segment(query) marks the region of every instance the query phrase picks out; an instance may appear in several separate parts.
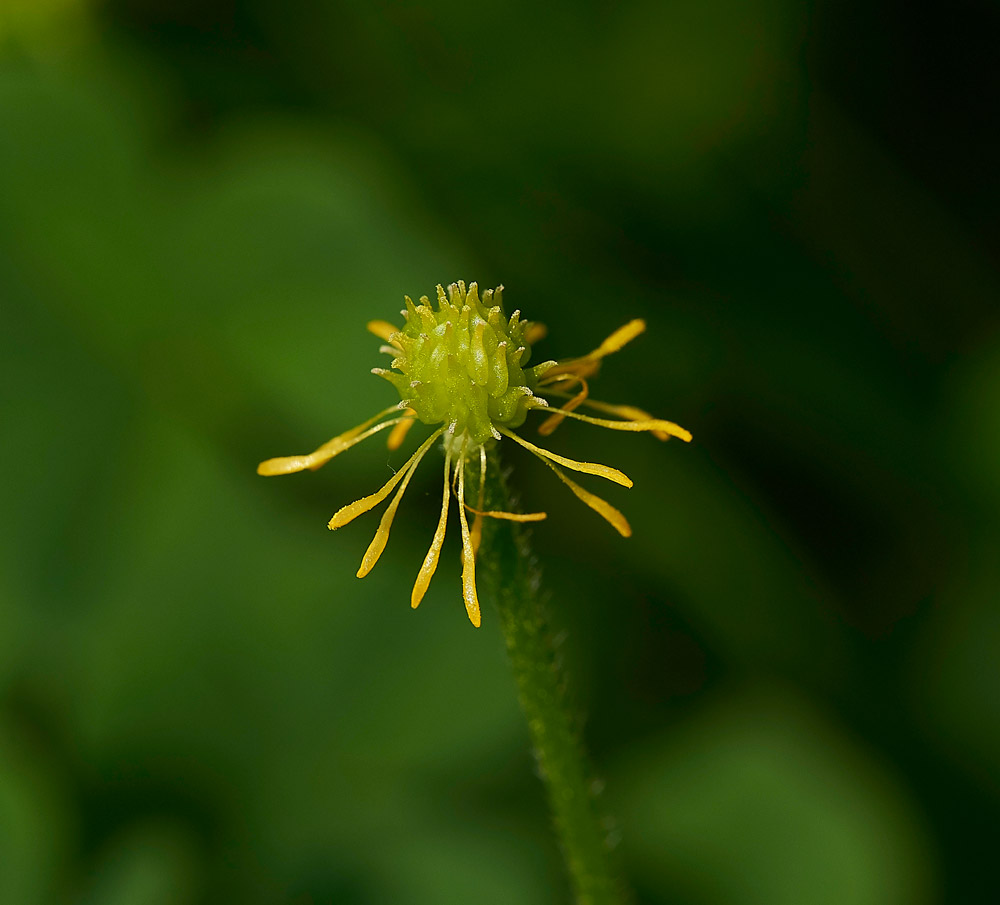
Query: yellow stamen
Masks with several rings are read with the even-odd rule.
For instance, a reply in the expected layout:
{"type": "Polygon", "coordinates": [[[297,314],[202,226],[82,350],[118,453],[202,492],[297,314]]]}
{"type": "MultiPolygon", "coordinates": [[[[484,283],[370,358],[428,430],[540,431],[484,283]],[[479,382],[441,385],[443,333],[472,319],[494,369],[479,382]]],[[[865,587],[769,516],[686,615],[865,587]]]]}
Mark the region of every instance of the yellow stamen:
{"type": "Polygon", "coordinates": [[[547,513],[543,512],[531,513],[514,513],[510,512],[493,510],[485,511],[480,510],[466,504],[465,509],[480,517],[485,517],[518,522],[537,522],[547,518],[547,513]]]}
{"type": "Polygon", "coordinates": [[[589,376],[597,371],[600,365],[600,360],[608,355],[618,351],[644,331],[647,325],[640,319],[634,319],[613,332],[595,349],[581,357],[560,362],[546,372],[545,376],[550,379],[562,374],[573,374],[583,377],[589,376]]]}
{"type": "MultiPolygon", "coordinates": [[[[482,537],[482,521],[478,513],[470,525],[470,539],[472,547],[473,557],[477,556],[482,537]]],[[[469,511],[476,511],[467,507],[469,511]]]]}
{"type": "Polygon", "coordinates": [[[580,500],[599,514],[606,520],[624,537],[630,537],[632,533],[631,527],[621,512],[603,499],[588,491],[573,481],[551,462],[546,461],[546,463],[580,500]]]}
{"type": "Polygon", "coordinates": [[[547,418],[538,429],[539,434],[547,436],[556,430],[565,418],[565,414],[576,409],[586,400],[589,394],[589,386],[584,378],[574,378],[581,384],[582,389],[565,403],[562,408],[547,418]]]}
{"type": "Polygon", "coordinates": [[[399,471],[376,493],[365,497],[341,508],[329,521],[328,526],[331,530],[335,530],[347,524],[358,516],[370,510],[381,503],[405,476],[412,465],[420,460],[434,442],[444,431],[443,426],[433,433],[417,450],[399,471]]]}
{"type": "Polygon", "coordinates": [[[601,363],[600,359],[591,359],[587,357],[572,359],[557,363],[545,371],[543,378],[541,382],[543,386],[549,383],[553,383],[558,378],[568,375],[581,378],[588,377],[596,373],[600,368],[601,363]]]}
{"type": "Polygon", "coordinates": [[[628,477],[618,470],[602,464],[575,461],[540,448],[504,428],[498,428],[502,433],[543,459],[549,459],[573,470],[601,477],[631,489],[633,483],[628,477]]]}
{"type": "Polygon", "coordinates": [[[599,359],[618,351],[635,338],[645,331],[646,325],[642,319],[634,319],[616,330],[610,335],[595,349],[584,357],[590,359],[599,359]]]}
{"type": "Polygon", "coordinates": [[[410,480],[420,462],[420,456],[408,468],[405,475],[395,495],[383,515],[375,535],[364,555],[357,573],[357,578],[364,578],[372,569],[379,559],[386,546],[391,528],[396,512],[410,480]]]}
{"type": "MultiPolygon", "coordinates": [[[[540,381],[541,385],[545,386],[562,383],[572,385],[580,382],[580,379],[574,374],[563,373],[550,376],[551,368],[545,371],[540,381]]],[[[557,392],[554,389],[547,392],[557,392]]],[[[568,397],[569,393],[563,393],[568,397]]]]}
{"type": "Polygon", "coordinates": [[[480,605],[478,599],[475,578],[475,558],[472,546],[469,528],[465,512],[464,489],[465,491],[464,472],[464,456],[459,465],[458,496],[463,549],[462,553],[463,569],[462,575],[463,593],[468,616],[473,625],[478,628],[481,623],[480,605]]]}
{"type": "Polygon", "coordinates": [[[546,325],[538,322],[532,322],[525,331],[524,336],[524,340],[529,346],[533,345],[545,337],[548,331],[546,325]]]}
{"type": "Polygon", "coordinates": [[[473,511],[477,516],[473,521],[471,528],[471,539],[474,556],[478,555],[478,550],[481,542],[482,532],[482,522],[480,516],[480,511],[484,504],[484,498],[487,464],[485,446],[479,446],[480,454],[480,479],[478,495],[478,509],[466,506],[469,511],[473,511]]]}
{"type": "Polygon", "coordinates": [[[389,414],[398,411],[398,405],[384,410],[356,427],[333,438],[311,453],[294,456],[273,458],[260,463],[257,469],[258,475],[269,476],[294,473],[307,469],[317,470],[337,455],[377,432],[398,423],[402,418],[389,420],[367,430],[372,424],[389,414]]]}
{"type": "MultiPolygon", "coordinates": [[[[583,402],[582,406],[610,414],[616,415],[625,420],[632,420],[636,421],[653,420],[653,416],[644,410],[634,406],[618,404],[611,404],[589,398],[583,402]]],[[[561,398],[570,399],[571,395],[562,391],[550,389],[541,390],[546,395],[557,396],[561,398]]],[[[669,440],[671,435],[663,431],[652,430],[651,432],[654,437],[662,441],[669,440]]]]}
{"type": "Polygon", "coordinates": [[[386,342],[395,345],[392,341],[391,337],[399,332],[399,328],[389,322],[382,320],[373,320],[367,323],[367,329],[373,334],[386,342]]]}
{"type": "Polygon", "coordinates": [[[653,431],[664,432],[690,443],[693,438],[690,432],[672,422],[659,419],[653,419],[637,421],[618,421],[595,418],[570,411],[564,408],[554,410],[566,417],[611,429],[634,432],[653,431]]]}
{"type": "Polygon", "coordinates": [[[414,419],[416,414],[413,409],[407,408],[404,412],[404,419],[397,424],[391,432],[387,440],[387,447],[391,452],[397,449],[401,446],[414,423],[414,419]]]}
{"type": "Polygon", "coordinates": [[[416,608],[424,597],[436,569],[446,532],[446,526],[450,497],[449,492],[451,457],[451,452],[447,449],[445,458],[443,492],[442,504],[440,516],[431,544],[418,573],[411,595],[411,607],[416,608]]]}

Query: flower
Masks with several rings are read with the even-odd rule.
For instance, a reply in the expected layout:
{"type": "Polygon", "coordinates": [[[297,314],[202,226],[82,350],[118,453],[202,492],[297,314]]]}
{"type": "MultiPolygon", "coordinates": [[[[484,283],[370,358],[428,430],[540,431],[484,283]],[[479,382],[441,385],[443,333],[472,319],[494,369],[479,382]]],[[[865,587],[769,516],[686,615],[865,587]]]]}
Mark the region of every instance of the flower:
{"type": "Polygon", "coordinates": [[[548,414],[537,430],[543,435],[551,434],[566,417],[614,430],[650,432],[661,441],[673,436],[689,442],[692,434],[672,422],[656,419],[639,408],[590,400],[588,378],[597,373],[605,356],[616,352],[646,329],[643,320],[630,320],[586,355],[526,367],[532,346],[547,333],[543,324],[522,320],[518,310],[507,319],[502,306],[502,286],[479,295],[477,283],[437,286],[437,308],[424,296],[417,305],[407,296],[403,328],[381,320],[369,322],[368,329],[385,342],[380,351],[392,356],[390,369],[374,368],[373,373],[388,380],[399,392],[401,401],[305,455],[267,459],[258,466],[258,474],[269,476],[317,469],[337,455],[378,432],[391,428],[388,438],[389,450],[400,447],[415,420],[437,427],[393,477],[375,493],[342,507],[327,525],[333,531],[377,506],[396,490],[356,575],[366,577],[382,555],[397,508],[419,463],[438,439],[443,437],[444,471],[441,511],[431,544],[418,572],[411,595],[411,606],[418,607],[436,569],[445,536],[451,495],[457,496],[462,542],[462,587],[468,617],[477,628],[481,621],[474,569],[483,517],[526,522],[543,520],[547,514],[483,511],[482,489],[486,473],[486,448],[505,437],[538,456],[579,499],[609,522],[624,537],[632,535],[628,522],[616,508],[570,479],[560,467],[601,477],[630,489],[632,481],[619,470],[604,465],[573,460],[536,446],[515,432],[533,411],[548,414]],[[478,506],[466,503],[466,467],[477,459],[480,469],[478,506]],[[584,406],[616,419],[590,417],[575,411],[584,406]],[[475,516],[470,528],[467,512],[475,516]],[[563,401],[558,408],[550,400],[563,401]]]}

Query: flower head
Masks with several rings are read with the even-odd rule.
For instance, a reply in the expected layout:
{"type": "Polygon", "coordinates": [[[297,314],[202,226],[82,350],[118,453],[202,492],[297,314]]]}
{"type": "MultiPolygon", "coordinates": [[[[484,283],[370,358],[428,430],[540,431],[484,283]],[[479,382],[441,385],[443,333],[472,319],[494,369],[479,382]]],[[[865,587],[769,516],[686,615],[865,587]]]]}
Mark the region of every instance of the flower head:
{"type": "Polygon", "coordinates": [[[633,319],[584,356],[527,366],[533,344],[546,335],[543,325],[521,319],[519,310],[507,318],[502,306],[502,287],[479,294],[477,284],[460,282],[445,289],[438,285],[436,308],[425,295],[417,305],[407,296],[403,328],[384,321],[370,321],[368,329],[385,342],[380,351],[393,356],[389,369],[374,368],[372,372],[391,382],[402,400],[306,455],[269,459],[258,465],[258,473],[266,476],[318,469],[333,457],[374,434],[389,428],[388,447],[398,449],[415,420],[436,428],[383,488],[338,510],[328,524],[335,530],[383,502],[396,490],[356,575],[365,577],[382,555],[399,503],[420,461],[439,438],[443,439],[444,471],[441,511],[431,545],[419,569],[411,594],[411,606],[418,607],[435,572],[445,536],[451,496],[457,497],[462,539],[463,595],[469,618],[477,628],[481,621],[474,569],[483,517],[526,522],[543,520],[547,514],[483,511],[482,491],[488,445],[507,437],[539,457],[579,499],[603,517],[623,536],[630,537],[631,527],[618,510],[568,477],[561,468],[601,477],[626,487],[633,486],[628,476],[609,466],[573,460],[536,446],[515,432],[533,411],[546,414],[537,431],[550,435],[566,417],[614,430],[647,431],[663,441],[672,436],[691,441],[691,433],[671,422],[658,419],[633,406],[607,404],[590,398],[588,381],[600,368],[603,358],[621,348],[645,330],[645,322],[633,319]],[[466,469],[475,461],[480,472],[478,505],[466,502],[466,469]],[[615,418],[597,418],[577,412],[583,406],[615,418]]]}

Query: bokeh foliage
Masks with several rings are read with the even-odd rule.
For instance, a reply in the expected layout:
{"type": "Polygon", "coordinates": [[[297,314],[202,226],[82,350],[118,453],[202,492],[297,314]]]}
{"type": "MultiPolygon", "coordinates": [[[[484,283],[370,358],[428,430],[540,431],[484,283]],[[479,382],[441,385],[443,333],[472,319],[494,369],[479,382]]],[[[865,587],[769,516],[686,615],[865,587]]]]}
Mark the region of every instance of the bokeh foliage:
{"type": "Polygon", "coordinates": [[[436,515],[437,468],[417,474],[381,565],[362,583],[352,577],[375,523],[368,519],[330,537],[324,522],[404,460],[372,440],[316,474],[266,482],[253,474],[258,459],[312,447],[392,401],[390,389],[366,372],[381,361],[363,323],[452,278],[506,284],[509,305],[551,325],[541,355],[581,353],[630,316],[646,317],[649,333],[606,364],[597,396],[637,404],[694,430],[692,448],[564,424],[553,443],[562,452],[622,466],[637,488],[614,496],[636,531],[623,541],[534,463],[515,456],[515,480],[530,507],[551,513],[535,533],[593,751],[621,832],[620,857],[641,902],[882,905],[993,901],[999,769],[1000,312],[997,307],[995,129],[980,113],[998,100],[996,10],[970,1],[945,22],[919,22],[896,4],[798,4],[785,0],[549,5],[117,0],[10,4],[0,16],[0,378],[5,479],[0,491],[0,902],[538,903],[564,900],[566,891],[494,619],[475,632],[463,616],[454,546],[417,614],[406,603],[436,515]]]}

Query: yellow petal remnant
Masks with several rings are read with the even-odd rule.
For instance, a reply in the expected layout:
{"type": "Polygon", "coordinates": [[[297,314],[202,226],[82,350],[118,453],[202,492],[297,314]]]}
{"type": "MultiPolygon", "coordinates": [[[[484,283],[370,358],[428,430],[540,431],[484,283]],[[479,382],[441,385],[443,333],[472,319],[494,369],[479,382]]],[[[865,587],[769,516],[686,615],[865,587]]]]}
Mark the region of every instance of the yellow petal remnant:
{"type": "Polygon", "coordinates": [[[357,574],[357,578],[363,578],[368,574],[377,562],[386,545],[393,520],[396,512],[410,480],[427,448],[423,448],[413,458],[405,471],[405,475],[393,499],[383,515],[375,536],[365,554],[357,574]]]}
{"type": "Polygon", "coordinates": [[[464,463],[460,463],[459,467],[458,490],[458,502],[462,541],[462,561],[463,565],[462,576],[463,595],[468,616],[473,625],[478,628],[481,623],[481,617],[475,578],[475,555],[472,545],[469,528],[465,512],[465,496],[464,463]]]}
{"type": "Polygon", "coordinates": [[[621,512],[601,498],[591,493],[573,481],[551,462],[545,460],[547,465],[552,469],[562,482],[566,484],[579,499],[602,516],[624,537],[630,537],[632,533],[631,527],[621,512]]]}
{"type": "Polygon", "coordinates": [[[420,461],[423,456],[433,443],[444,431],[443,426],[430,436],[418,449],[402,469],[395,474],[380,490],[343,507],[329,520],[328,527],[332,530],[336,530],[347,524],[355,518],[380,504],[406,475],[411,467],[420,461]]]}
{"type": "Polygon", "coordinates": [[[601,477],[629,488],[633,487],[633,482],[628,477],[618,470],[611,467],[595,463],[582,462],[566,458],[539,447],[529,442],[509,431],[501,429],[502,433],[515,441],[542,459],[548,459],[576,471],[601,477]]]}
{"type": "Polygon", "coordinates": [[[663,433],[680,438],[686,442],[690,442],[693,438],[689,431],[672,422],[656,419],[633,421],[618,421],[594,418],[564,408],[554,410],[560,415],[603,427],[616,430],[639,432],[645,431],[663,433]]]}
{"type": "Polygon", "coordinates": [[[388,322],[381,320],[373,320],[367,323],[368,331],[388,343],[392,344],[392,337],[396,335],[399,330],[395,326],[388,322]]]}
{"type": "Polygon", "coordinates": [[[589,359],[599,359],[618,351],[628,343],[645,331],[646,327],[645,321],[638,319],[634,319],[616,330],[611,334],[595,349],[585,357],[589,359]]]}
{"type": "Polygon", "coordinates": [[[446,451],[445,458],[442,505],[438,523],[429,549],[421,566],[411,594],[411,607],[416,608],[423,599],[435,571],[445,536],[449,503],[451,453],[450,449],[446,451]]]}
{"type": "Polygon", "coordinates": [[[480,474],[478,500],[478,509],[474,509],[466,504],[464,508],[477,514],[470,531],[473,556],[477,556],[482,537],[482,515],[480,511],[484,503],[485,488],[487,475],[487,459],[485,446],[480,446],[480,474]]]}
{"type": "Polygon", "coordinates": [[[372,424],[390,413],[399,411],[397,405],[383,411],[354,428],[328,441],[312,453],[296,456],[272,458],[258,464],[257,473],[263,476],[271,476],[294,473],[307,469],[316,470],[340,453],[377,432],[397,424],[405,419],[399,418],[384,422],[366,430],[372,424]]]}
{"type": "Polygon", "coordinates": [[[413,427],[415,413],[410,409],[406,409],[403,419],[397,423],[391,432],[387,440],[387,448],[391,451],[398,449],[403,443],[409,431],[413,427]]]}
{"type": "Polygon", "coordinates": [[[525,334],[525,340],[529,345],[533,345],[545,337],[548,332],[547,327],[541,323],[535,322],[530,325],[525,334]]]}
{"type": "Polygon", "coordinates": [[[517,513],[493,510],[485,511],[477,509],[466,504],[465,509],[481,517],[518,522],[537,522],[547,519],[547,513],[543,512],[529,513],[517,513]]]}
{"type": "MultiPolygon", "coordinates": [[[[622,419],[638,421],[647,420],[655,420],[651,414],[635,406],[605,403],[588,397],[582,404],[586,407],[609,414],[615,415],[622,419]]],[[[571,399],[570,394],[555,390],[547,389],[545,394],[556,396],[560,398],[571,399]]],[[[662,431],[652,430],[653,436],[662,441],[669,440],[671,435],[662,431]]]]}
{"type": "Polygon", "coordinates": [[[566,375],[565,379],[573,383],[579,383],[583,388],[574,396],[569,398],[560,409],[546,419],[538,429],[539,434],[547,436],[554,432],[562,422],[568,413],[573,411],[586,401],[589,395],[589,385],[585,379],[566,375]]]}
{"type": "Polygon", "coordinates": [[[619,350],[646,330],[645,321],[636,318],[616,330],[605,339],[598,347],[580,358],[558,362],[544,374],[549,380],[563,374],[574,374],[583,377],[596,373],[600,366],[601,359],[619,350]]]}
{"type": "Polygon", "coordinates": [[[384,552],[399,505],[423,457],[442,439],[444,466],[440,513],[431,543],[416,575],[411,594],[411,607],[416,608],[424,598],[435,573],[445,540],[451,498],[456,497],[461,531],[462,597],[470,623],[479,628],[482,615],[476,582],[476,566],[486,518],[528,524],[546,519],[546,512],[512,512],[484,506],[488,467],[487,450],[507,437],[542,460],[580,501],[603,517],[622,537],[630,537],[633,529],[620,511],[568,477],[563,468],[602,478],[630,489],[632,479],[611,466],[572,459],[535,445],[516,432],[532,411],[544,408],[547,414],[538,431],[546,437],[568,418],[616,431],[648,432],[662,441],[674,436],[690,443],[692,434],[673,422],[656,418],[638,407],[591,400],[588,379],[600,370],[603,360],[645,332],[645,321],[632,319],[585,355],[528,365],[533,345],[547,334],[543,324],[522,319],[519,310],[507,318],[503,304],[503,287],[480,292],[478,284],[460,282],[438,288],[434,302],[425,295],[416,303],[406,296],[402,327],[381,319],[369,321],[366,328],[384,343],[379,350],[392,358],[389,368],[373,368],[372,372],[393,384],[401,401],[309,453],[264,460],[258,467],[258,474],[270,476],[317,469],[336,456],[378,432],[391,428],[386,445],[391,453],[402,446],[417,421],[434,429],[407,461],[379,490],[343,507],[330,519],[328,527],[334,531],[382,503],[395,491],[359,566],[357,577],[366,577],[384,552]],[[466,502],[467,471],[479,459],[476,506],[466,502]],[[579,413],[582,406],[612,417],[602,418],[579,413]]]}

